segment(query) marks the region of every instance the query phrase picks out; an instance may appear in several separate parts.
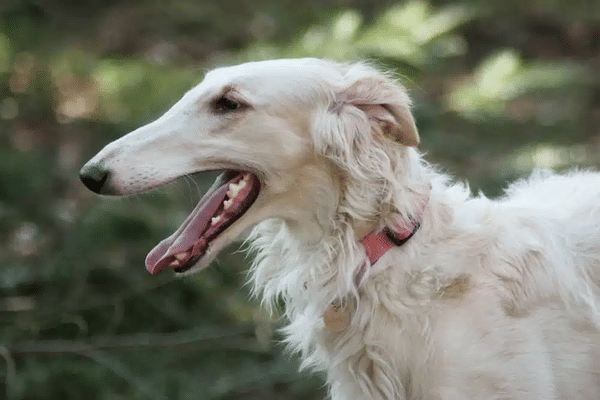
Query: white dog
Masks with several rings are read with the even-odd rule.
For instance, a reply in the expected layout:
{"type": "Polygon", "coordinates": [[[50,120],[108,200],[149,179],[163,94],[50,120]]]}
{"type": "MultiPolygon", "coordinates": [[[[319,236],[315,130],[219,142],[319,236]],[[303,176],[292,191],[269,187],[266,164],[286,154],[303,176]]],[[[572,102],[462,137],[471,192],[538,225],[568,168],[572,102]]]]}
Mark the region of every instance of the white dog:
{"type": "Polygon", "coordinates": [[[405,89],[388,76],[365,64],[342,64],[313,59],[262,61],[214,70],[159,119],[110,144],[83,167],[80,177],[90,189],[105,195],[125,195],[155,188],[182,175],[205,170],[226,170],[178,230],[149,253],[145,264],[153,275],[168,267],[178,272],[196,271],[208,265],[223,247],[252,227],[250,239],[257,256],[251,272],[252,282],[268,307],[282,297],[289,323],[285,330],[290,346],[302,354],[304,365],[327,373],[331,397],[336,400],[405,399],[433,400],[476,399],[584,400],[600,399],[600,321],[598,307],[600,275],[600,174],[539,175],[512,185],[500,201],[471,196],[465,185],[453,184],[422,160],[415,147],[419,141],[405,89]]]}

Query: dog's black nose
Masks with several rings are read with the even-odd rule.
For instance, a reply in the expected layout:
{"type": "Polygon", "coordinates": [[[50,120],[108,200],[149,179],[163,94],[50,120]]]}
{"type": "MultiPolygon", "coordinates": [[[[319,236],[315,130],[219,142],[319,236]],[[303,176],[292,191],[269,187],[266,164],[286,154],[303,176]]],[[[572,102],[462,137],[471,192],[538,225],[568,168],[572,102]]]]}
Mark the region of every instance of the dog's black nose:
{"type": "Polygon", "coordinates": [[[96,164],[91,165],[87,165],[82,168],[79,175],[81,180],[86,187],[92,191],[96,193],[101,194],[104,190],[105,194],[107,191],[105,187],[110,176],[110,171],[96,164]]]}

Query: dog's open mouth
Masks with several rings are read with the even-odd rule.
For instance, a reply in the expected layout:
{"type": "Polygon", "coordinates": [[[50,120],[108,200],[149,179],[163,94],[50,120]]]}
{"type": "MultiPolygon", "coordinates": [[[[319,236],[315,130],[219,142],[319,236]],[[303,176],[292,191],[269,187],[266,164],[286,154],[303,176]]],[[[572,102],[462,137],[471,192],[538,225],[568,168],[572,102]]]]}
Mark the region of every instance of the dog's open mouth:
{"type": "Polygon", "coordinates": [[[260,189],[260,181],[255,175],[249,172],[228,170],[219,176],[213,185],[202,198],[192,212],[176,232],[158,244],[148,255],[145,262],[147,270],[154,275],[168,267],[172,267],[176,272],[184,272],[192,268],[204,255],[211,241],[215,239],[244,214],[251,206],[258,196],[260,189]]]}

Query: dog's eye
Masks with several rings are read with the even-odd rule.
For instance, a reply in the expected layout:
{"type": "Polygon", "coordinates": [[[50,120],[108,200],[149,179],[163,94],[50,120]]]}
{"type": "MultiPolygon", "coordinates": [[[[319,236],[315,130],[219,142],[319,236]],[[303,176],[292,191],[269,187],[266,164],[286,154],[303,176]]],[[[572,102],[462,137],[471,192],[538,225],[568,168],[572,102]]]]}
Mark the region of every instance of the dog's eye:
{"type": "Polygon", "coordinates": [[[234,111],[238,110],[242,107],[241,103],[240,103],[225,96],[222,96],[215,101],[213,105],[215,111],[222,113],[234,111]]]}

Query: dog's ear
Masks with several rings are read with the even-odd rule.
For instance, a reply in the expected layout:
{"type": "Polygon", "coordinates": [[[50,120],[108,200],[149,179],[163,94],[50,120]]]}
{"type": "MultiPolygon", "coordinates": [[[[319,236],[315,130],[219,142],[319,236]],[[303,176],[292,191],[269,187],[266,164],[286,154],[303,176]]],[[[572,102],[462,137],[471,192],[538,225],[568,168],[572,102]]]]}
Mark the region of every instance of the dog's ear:
{"type": "Polygon", "coordinates": [[[385,162],[379,157],[391,147],[383,145],[384,140],[391,140],[405,146],[418,146],[419,138],[413,117],[410,111],[410,100],[405,88],[381,72],[364,64],[355,64],[350,66],[342,66],[340,71],[342,76],[340,83],[333,89],[332,96],[328,97],[328,107],[317,109],[313,122],[313,142],[317,150],[344,168],[353,170],[353,175],[370,168],[373,172],[379,168],[377,163],[385,162]]]}
{"type": "Polygon", "coordinates": [[[347,106],[354,107],[364,113],[374,131],[379,131],[385,136],[405,146],[418,146],[419,138],[413,117],[410,111],[410,100],[405,88],[380,72],[366,65],[358,64],[349,68],[344,75],[345,86],[336,98],[340,113],[340,117],[344,118],[343,112],[348,111],[347,106]]]}

